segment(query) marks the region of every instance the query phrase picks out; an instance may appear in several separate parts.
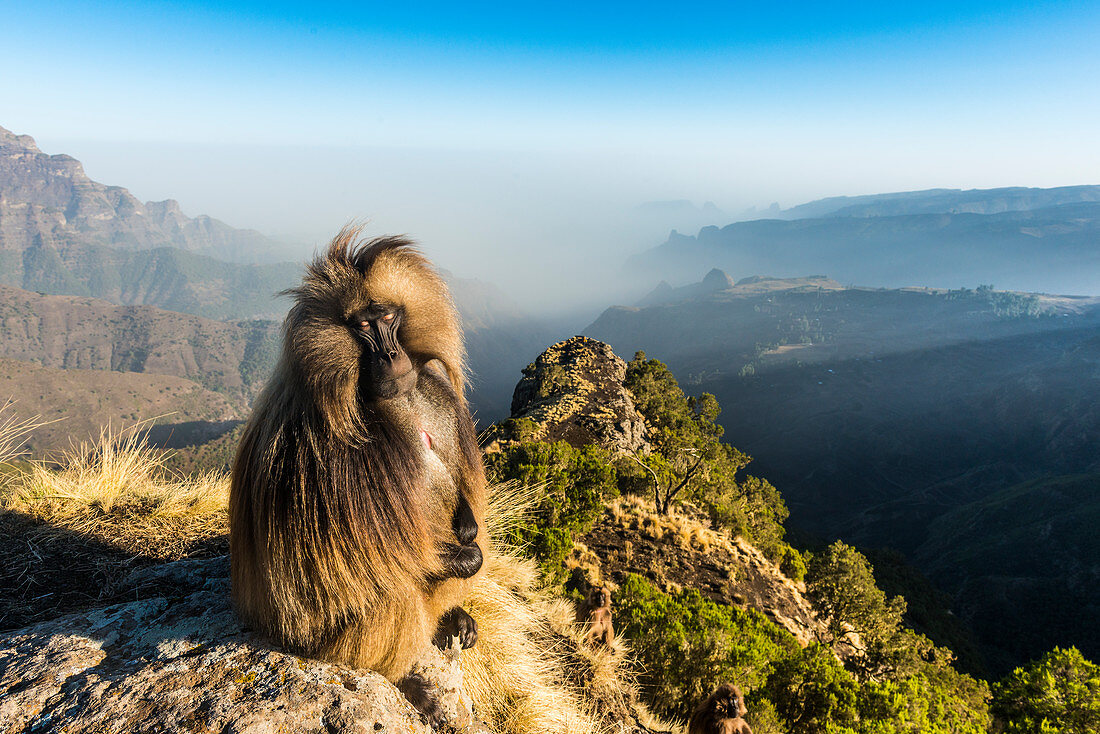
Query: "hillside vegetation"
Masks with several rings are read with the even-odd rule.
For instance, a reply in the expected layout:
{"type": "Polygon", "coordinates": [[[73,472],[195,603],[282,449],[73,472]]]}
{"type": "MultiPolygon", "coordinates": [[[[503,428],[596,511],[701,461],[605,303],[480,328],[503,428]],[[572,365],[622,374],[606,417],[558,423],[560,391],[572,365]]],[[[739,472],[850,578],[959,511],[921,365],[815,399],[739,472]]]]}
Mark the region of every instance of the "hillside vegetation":
{"type": "MultiPolygon", "coordinates": [[[[961,620],[974,627],[985,662],[966,654],[971,671],[987,666],[1002,673],[1056,645],[1078,644],[1088,656],[1100,654],[1079,610],[1095,607],[1096,572],[1092,565],[1069,560],[1091,551],[1076,522],[1063,523],[1063,533],[1041,533],[1046,510],[1015,514],[1007,502],[999,525],[964,521],[968,513],[984,513],[983,501],[1024,482],[1098,471],[1096,448],[1100,435],[1100,385],[1095,378],[1100,357],[1100,313],[1095,300],[1010,293],[987,288],[953,291],[851,289],[820,279],[780,280],[755,277],[733,285],[713,272],[701,283],[683,289],[659,288],[644,307],[610,309],[586,331],[616,344],[636,344],[650,350],[669,349],[669,363],[692,393],[710,392],[727,408],[719,419],[730,442],[755,457],[754,468],[783,489],[796,529],[823,543],[836,536],[866,548],[893,548],[926,572],[949,597],[961,620]],[[1023,558],[1035,544],[1049,564],[1035,564],[1023,558]],[[957,516],[950,532],[937,531],[940,516],[957,516]],[[1032,603],[1013,604],[1008,589],[1019,590],[1032,603]],[[1044,624],[1051,616],[1068,621],[1066,626],[1044,624]],[[999,540],[1007,534],[1019,541],[1008,548],[999,540]],[[1003,635],[1006,624],[1019,634],[1003,635]]],[[[1089,501],[1079,506],[1087,525],[1089,501]]]]}
{"type": "Polygon", "coordinates": [[[988,686],[952,668],[952,653],[904,626],[905,600],[884,596],[864,555],[840,542],[813,554],[803,554],[784,542],[785,505],[778,491],[763,479],[739,475],[750,457],[719,441],[718,405],[712,396],[686,397],[665,365],[640,353],[625,367],[623,384],[646,422],[651,451],[625,449],[616,437],[603,445],[590,441],[598,432],[569,431],[561,421],[590,425],[592,414],[575,410],[574,391],[586,394],[615,368],[598,365],[599,344],[579,337],[548,350],[554,361],[532,365],[526,374],[542,378],[533,386],[520,383],[505,439],[497,434],[487,461],[494,476],[546,486],[535,520],[514,530],[540,562],[546,582],[580,595],[592,583],[613,586],[617,623],[638,656],[643,696],[658,713],[683,718],[720,682],[733,681],[749,690],[750,724],[758,732],[885,731],[982,732],[990,726],[988,686]],[[566,437],[553,443],[529,439],[549,433],[566,437]],[[746,541],[764,550],[738,551],[746,541]]]}

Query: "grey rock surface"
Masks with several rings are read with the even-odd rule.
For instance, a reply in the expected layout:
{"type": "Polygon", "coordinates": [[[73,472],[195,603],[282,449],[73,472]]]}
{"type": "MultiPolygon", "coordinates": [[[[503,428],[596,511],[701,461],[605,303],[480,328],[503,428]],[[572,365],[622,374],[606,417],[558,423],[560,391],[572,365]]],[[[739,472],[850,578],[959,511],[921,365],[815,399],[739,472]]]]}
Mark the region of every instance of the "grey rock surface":
{"type": "MultiPolygon", "coordinates": [[[[365,732],[424,733],[432,731],[394,686],[377,673],[301,658],[275,649],[242,627],[230,605],[226,559],[182,561],[136,572],[127,581],[139,596],[143,588],[165,594],[63,617],[0,636],[0,730],[11,734],[62,731],[74,734],[97,732],[223,732],[235,734],[297,733],[358,734],[365,732]]],[[[470,701],[463,691],[458,648],[442,652],[432,646],[417,667],[441,692],[449,732],[487,732],[474,718],[470,701]]]]}

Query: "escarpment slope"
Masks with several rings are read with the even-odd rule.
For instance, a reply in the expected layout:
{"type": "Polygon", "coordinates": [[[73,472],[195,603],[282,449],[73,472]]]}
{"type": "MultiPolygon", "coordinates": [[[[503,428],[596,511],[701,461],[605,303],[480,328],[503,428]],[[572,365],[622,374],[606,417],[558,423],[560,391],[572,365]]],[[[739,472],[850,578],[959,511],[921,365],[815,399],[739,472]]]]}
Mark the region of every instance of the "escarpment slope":
{"type": "MultiPolygon", "coordinates": [[[[632,572],[648,578],[663,588],[694,588],[715,602],[754,607],[792,634],[801,644],[809,644],[824,627],[806,598],[804,585],[789,578],[750,543],[713,526],[704,513],[687,503],[671,514],[657,513],[649,499],[631,495],[610,501],[590,531],[575,539],[577,544],[567,564],[582,569],[588,578],[619,584],[632,572]]],[[[647,438],[651,431],[625,384],[628,365],[604,342],[578,335],[548,348],[524,370],[513,396],[511,417],[486,433],[487,452],[496,452],[523,442],[565,442],[576,448],[594,443],[622,460],[631,455],[648,453],[651,448],[647,438]]]]}
{"type": "Polygon", "coordinates": [[[0,254],[22,253],[44,247],[62,250],[75,246],[99,246],[128,250],[147,250],[170,247],[232,261],[247,262],[267,259],[279,246],[255,230],[239,230],[209,216],[186,217],[177,201],[141,202],[123,187],[105,185],[89,178],[78,160],[68,155],[51,155],[41,152],[30,135],[17,135],[0,126],[0,254]]]}

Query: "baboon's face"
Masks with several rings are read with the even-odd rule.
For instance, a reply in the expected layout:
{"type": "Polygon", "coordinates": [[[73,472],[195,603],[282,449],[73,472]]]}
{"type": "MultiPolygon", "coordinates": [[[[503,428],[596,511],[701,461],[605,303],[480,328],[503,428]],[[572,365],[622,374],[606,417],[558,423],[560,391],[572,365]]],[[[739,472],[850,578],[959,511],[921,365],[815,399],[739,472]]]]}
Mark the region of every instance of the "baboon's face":
{"type": "Polygon", "coordinates": [[[719,691],[714,703],[714,709],[719,718],[728,718],[733,719],[741,717],[748,712],[744,705],[742,696],[739,689],[735,687],[724,687],[719,691]]]}
{"type": "Polygon", "coordinates": [[[593,602],[596,607],[606,607],[610,606],[610,593],[606,586],[593,591],[593,602]]]}
{"type": "Polygon", "coordinates": [[[348,319],[348,327],[357,338],[361,346],[362,354],[360,361],[361,379],[360,383],[372,397],[383,399],[393,398],[407,393],[415,387],[417,380],[417,371],[400,340],[400,327],[404,314],[402,309],[382,303],[373,303],[354,312],[348,319]]]}

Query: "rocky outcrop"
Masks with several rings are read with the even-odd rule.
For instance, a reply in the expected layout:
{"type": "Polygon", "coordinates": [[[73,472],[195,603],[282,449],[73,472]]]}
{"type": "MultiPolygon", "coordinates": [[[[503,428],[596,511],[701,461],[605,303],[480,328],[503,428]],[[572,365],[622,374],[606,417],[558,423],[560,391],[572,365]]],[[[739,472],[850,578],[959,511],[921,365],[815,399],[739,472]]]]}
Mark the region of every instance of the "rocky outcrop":
{"type": "MultiPolygon", "coordinates": [[[[125,582],[136,590],[159,590],[163,595],[64,617],[0,636],[0,730],[14,734],[60,730],[73,734],[109,731],[131,732],[214,731],[235,734],[299,733],[360,734],[367,732],[426,734],[431,731],[395,687],[378,674],[305,659],[276,650],[242,627],[230,606],[227,558],[202,561],[183,561],[137,571],[125,582]]],[[[442,653],[432,647],[417,668],[440,688],[449,732],[487,732],[474,716],[469,698],[463,692],[457,649],[442,653]]]]}
{"type": "Polygon", "coordinates": [[[623,583],[629,573],[641,575],[666,590],[674,588],[693,588],[714,602],[745,606],[759,611],[791,634],[804,646],[818,639],[826,630],[805,593],[805,585],[788,577],[756,547],[739,537],[731,537],[723,530],[712,529],[704,513],[690,504],[682,505],[676,515],[655,514],[651,504],[639,498],[620,498],[608,504],[602,521],[578,539],[580,544],[569,564],[582,568],[588,577],[601,579],[614,587],[623,583]]]}
{"type": "Polygon", "coordinates": [[[609,345],[583,336],[576,336],[550,347],[525,369],[513,395],[510,419],[490,429],[486,440],[487,451],[496,451],[516,441],[564,441],[576,447],[594,443],[619,454],[647,450],[644,419],[635,407],[632,397],[623,384],[626,376],[626,363],[614,353],[609,345]]]}

